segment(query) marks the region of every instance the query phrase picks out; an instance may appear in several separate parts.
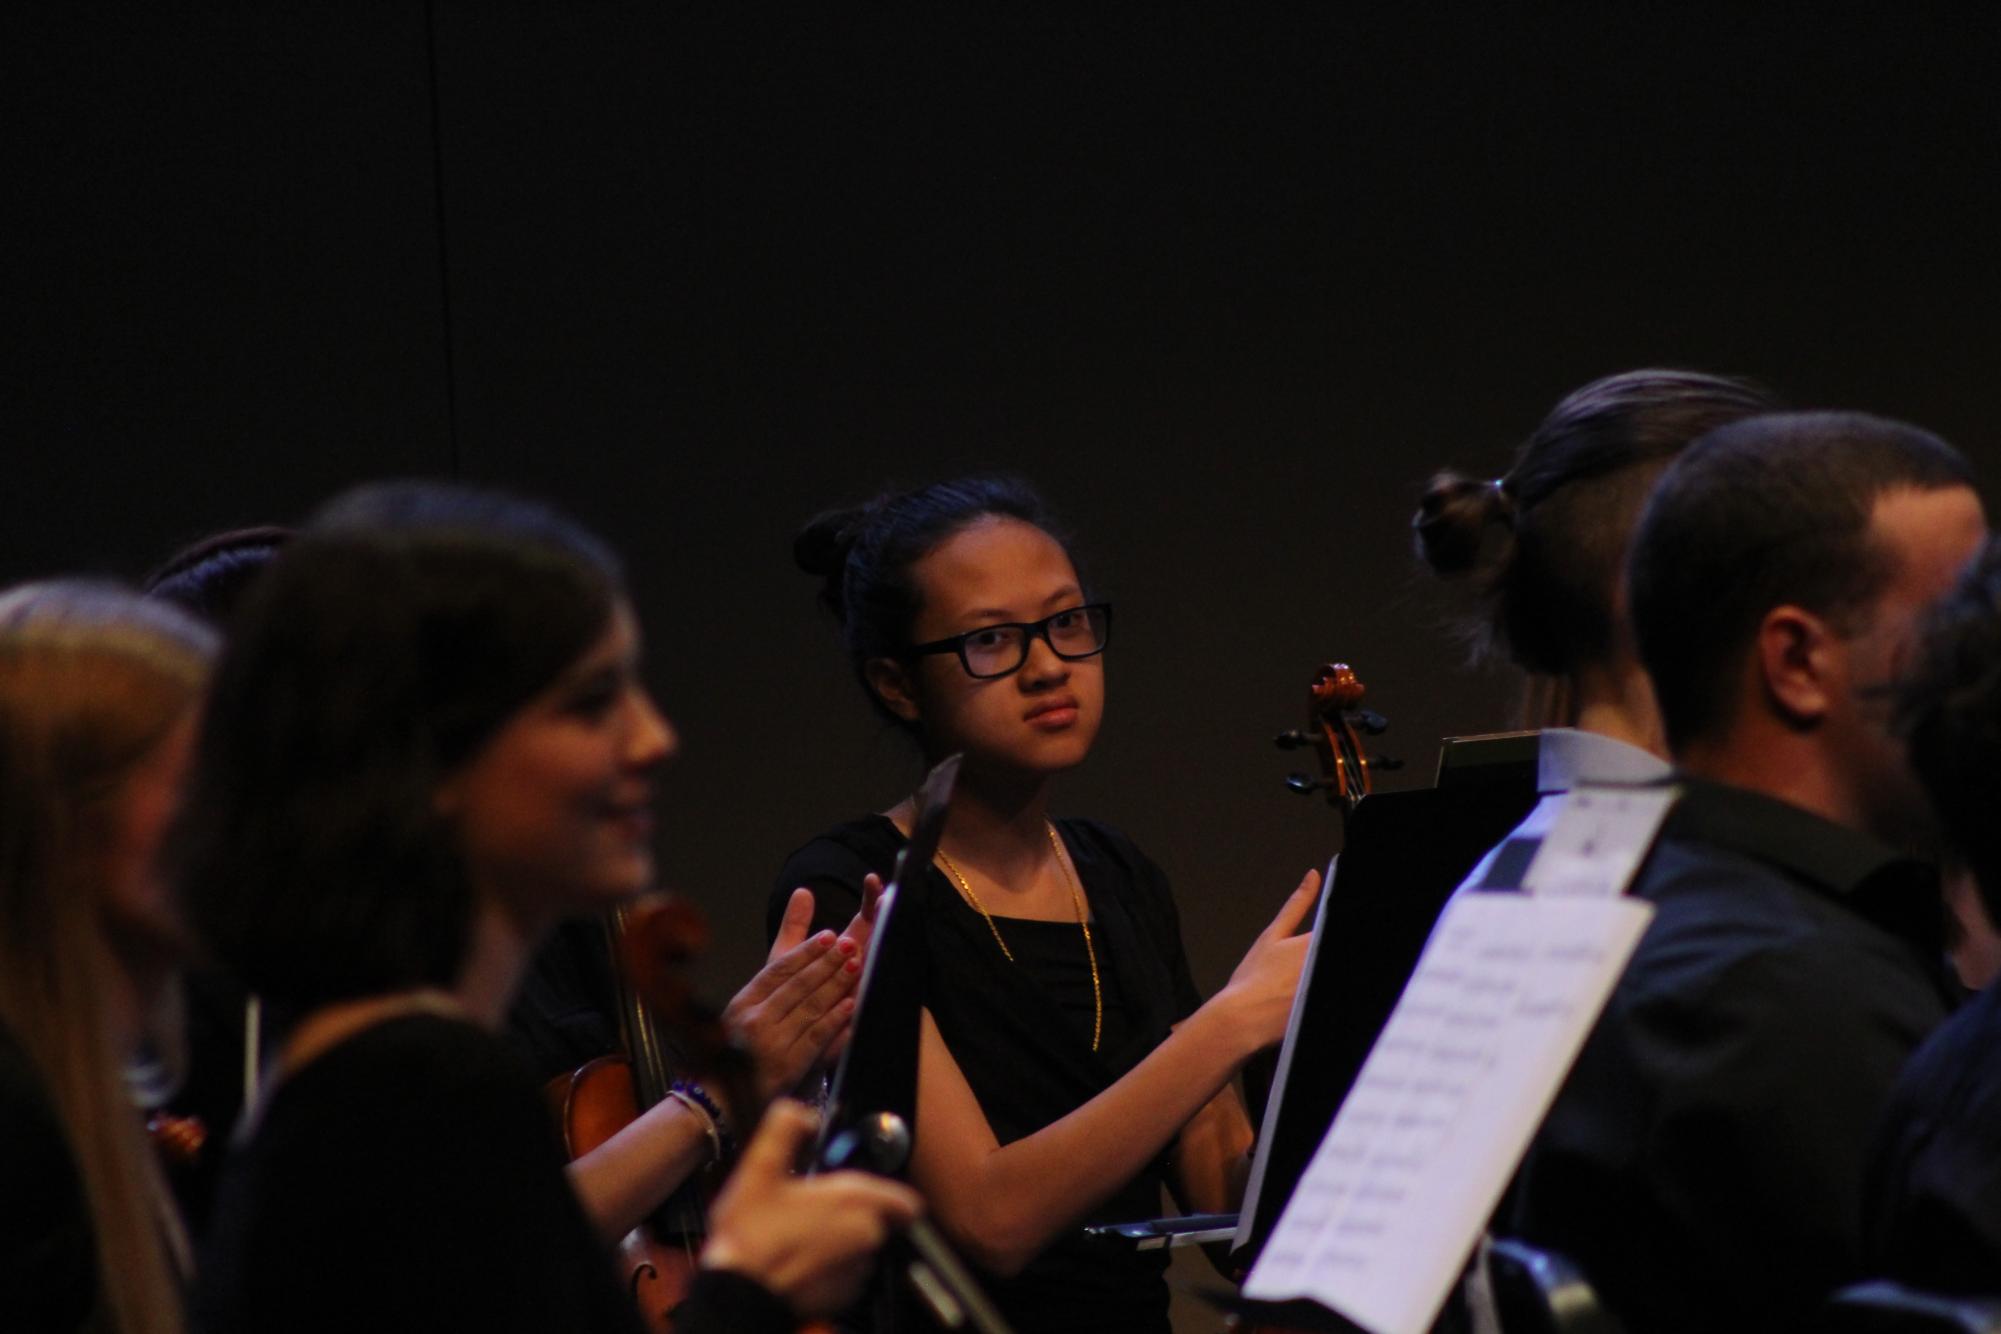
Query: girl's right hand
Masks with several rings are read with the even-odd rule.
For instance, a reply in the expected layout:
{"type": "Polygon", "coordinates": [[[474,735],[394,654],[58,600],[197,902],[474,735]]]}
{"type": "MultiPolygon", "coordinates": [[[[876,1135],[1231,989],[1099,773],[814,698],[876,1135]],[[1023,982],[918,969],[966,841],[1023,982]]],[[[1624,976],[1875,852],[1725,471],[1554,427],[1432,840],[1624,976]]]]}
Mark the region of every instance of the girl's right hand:
{"type": "Polygon", "coordinates": [[[1244,1043],[1246,1056],[1283,1039],[1312,935],[1299,931],[1314,909],[1322,882],[1319,871],[1310,869],[1245,955],[1224,987],[1210,1003],[1223,1007],[1230,1016],[1230,1031],[1244,1043]]]}

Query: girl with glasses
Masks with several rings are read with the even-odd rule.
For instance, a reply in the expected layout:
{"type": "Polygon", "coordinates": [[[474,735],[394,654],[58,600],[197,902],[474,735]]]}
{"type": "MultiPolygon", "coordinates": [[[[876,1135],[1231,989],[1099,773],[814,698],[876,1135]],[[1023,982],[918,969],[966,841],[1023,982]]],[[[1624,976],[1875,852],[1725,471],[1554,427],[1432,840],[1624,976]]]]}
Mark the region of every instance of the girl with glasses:
{"type": "MultiPolygon", "coordinates": [[[[933,876],[926,933],[931,965],[919,1056],[918,1123],[911,1174],[940,1225],[981,1270],[1006,1317],[1021,1331],[1166,1331],[1165,1255],[1087,1241],[1082,1224],[1156,1216],[1163,1185],[1192,1213],[1236,1207],[1252,1132],[1230,1079],[1247,1058],[1283,1035],[1307,940],[1292,934],[1314,904],[1319,876],[1309,873],[1221,991],[1204,1004],[1190,977],[1173,900],[1161,870],[1125,836],[1098,821],[1051,818],[1051,783],[1087,758],[1103,717],[1111,608],[1092,599],[1040,499],[1019,481],[971,478],[895,495],[813,521],[794,547],[800,566],[823,580],[822,599],[841,621],[850,660],[875,710],[911,736],[929,762],[959,751],[964,757],[933,876]]],[[[861,900],[865,876],[887,877],[911,827],[910,799],[829,830],[789,860],[770,908],[774,931],[794,885],[815,895],[817,923],[845,922],[861,900]]]]}

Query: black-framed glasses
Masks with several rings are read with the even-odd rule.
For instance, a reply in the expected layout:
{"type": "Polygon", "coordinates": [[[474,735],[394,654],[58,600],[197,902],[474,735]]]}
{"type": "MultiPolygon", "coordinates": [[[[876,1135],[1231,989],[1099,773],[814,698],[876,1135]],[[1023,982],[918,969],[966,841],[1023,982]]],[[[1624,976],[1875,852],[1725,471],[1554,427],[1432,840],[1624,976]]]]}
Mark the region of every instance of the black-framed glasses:
{"type": "Polygon", "coordinates": [[[1112,607],[1106,602],[1065,609],[1033,623],[999,623],[909,648],[910,656],[955,653],[968,675],[980,680],[1006,676],[1020,669],[1027,659],[1030,644],[1039,636],[1059,658],[1073,662],[1100,654],[1108,644],[1112,607]]]}

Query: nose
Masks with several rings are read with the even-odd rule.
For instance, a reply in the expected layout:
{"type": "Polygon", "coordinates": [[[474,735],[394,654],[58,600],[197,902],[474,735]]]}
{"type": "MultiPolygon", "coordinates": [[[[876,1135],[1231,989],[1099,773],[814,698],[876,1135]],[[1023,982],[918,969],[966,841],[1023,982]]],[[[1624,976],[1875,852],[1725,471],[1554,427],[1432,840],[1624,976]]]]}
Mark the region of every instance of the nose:
{"type": "Polygon", "coordinates": [[[1026,648],[1026,656],[1019,674],[1024,683],[1060,682],[1067,679],[1071,665],[1056,654],[1048,638],[1048,632],[1045,626],[1041,631],[1030,635],[1026,648]]]}
{"type": "Polygon", "coordinates": [[[633,707],[633,722],[628,745],[628,762],[636,769],[649,770],[662,764],[676,753],[679,747],[678,734],[647,692],[638,689],[633,707]]]}

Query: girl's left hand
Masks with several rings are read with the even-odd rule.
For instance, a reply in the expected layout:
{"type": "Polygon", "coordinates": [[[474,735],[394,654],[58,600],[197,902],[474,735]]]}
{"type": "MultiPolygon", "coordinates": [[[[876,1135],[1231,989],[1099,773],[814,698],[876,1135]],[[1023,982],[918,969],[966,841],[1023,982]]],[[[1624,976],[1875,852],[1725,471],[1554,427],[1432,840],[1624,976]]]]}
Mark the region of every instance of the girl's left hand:
{"type": "Polygon", "coordinates": [[[807,936],[814,910],[814,896],[803,887],[794,891],[765,965],[730,1001],[721,1015],[726,1031],[752,1055],[760,1094],[768,1099],[798,1087],[814,1069],[837,1056],[854,1011],[854,994],[874,922],[881,882],[871,875],[865,883],[863,905],[839,936],[829,930],[807,936]]]}

